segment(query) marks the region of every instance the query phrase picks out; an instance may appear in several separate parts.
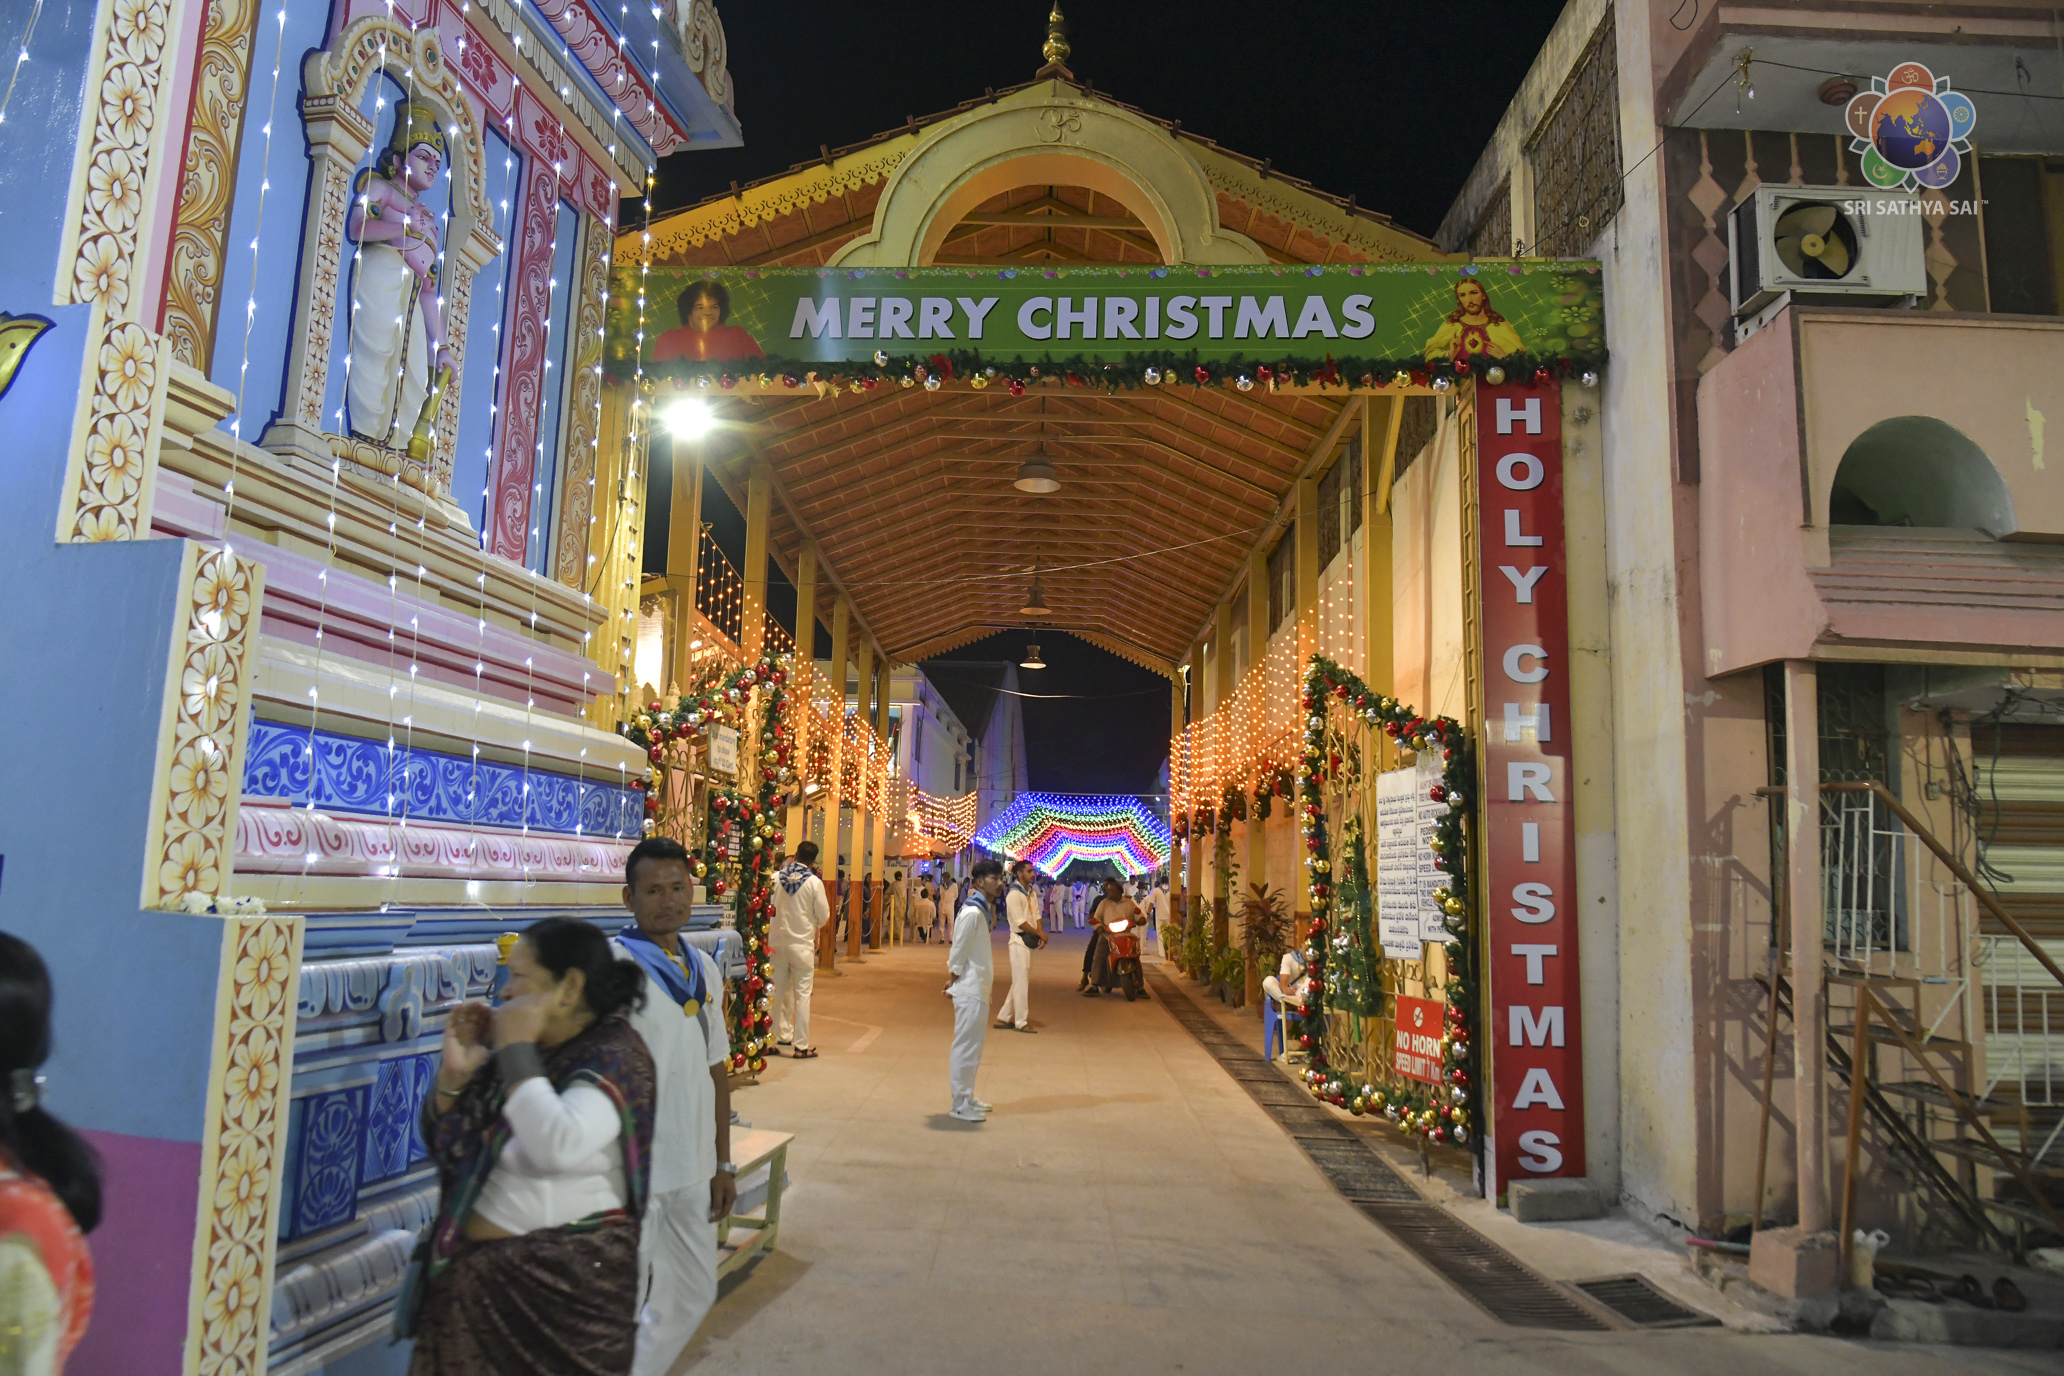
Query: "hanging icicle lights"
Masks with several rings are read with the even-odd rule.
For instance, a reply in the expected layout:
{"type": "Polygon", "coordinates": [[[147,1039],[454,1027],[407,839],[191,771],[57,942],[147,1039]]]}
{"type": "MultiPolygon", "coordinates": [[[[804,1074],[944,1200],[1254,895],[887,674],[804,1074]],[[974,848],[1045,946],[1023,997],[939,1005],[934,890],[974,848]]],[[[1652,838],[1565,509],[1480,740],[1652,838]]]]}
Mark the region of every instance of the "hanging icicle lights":
{"type": "Polygon", "coordinates": [[[976,834],[973,843],[990,851],[1003,853],[1015,860],[1028,860],[1043,874],[1055,878],[1074,860],[1112,862],[1129,877],[1157,870],[1170,856],[1172,840],[1168,827],[1135,797],[1123,795],[1063,795],[1024,793],[976,834]]]}

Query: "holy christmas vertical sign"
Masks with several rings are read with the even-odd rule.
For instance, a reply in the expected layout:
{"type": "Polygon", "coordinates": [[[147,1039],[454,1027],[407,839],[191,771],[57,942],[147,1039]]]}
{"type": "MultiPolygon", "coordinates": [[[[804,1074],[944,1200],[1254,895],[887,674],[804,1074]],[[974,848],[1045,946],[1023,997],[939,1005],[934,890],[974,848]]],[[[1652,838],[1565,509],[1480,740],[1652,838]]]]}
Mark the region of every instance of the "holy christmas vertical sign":
{"type": "Polygon", "coordinates": [[[1556,387],[1491,386],[1477,386],[1479,548],[1484,680],[1483,804],[1486,923],[1490,1013],[1483,1035],[1491,1054],[1491,1121],[1496,1189],[1518,1179],[1585,1174],[1574,846],[1571,804],[1568,594],[1559,398],[1556,387]]]}

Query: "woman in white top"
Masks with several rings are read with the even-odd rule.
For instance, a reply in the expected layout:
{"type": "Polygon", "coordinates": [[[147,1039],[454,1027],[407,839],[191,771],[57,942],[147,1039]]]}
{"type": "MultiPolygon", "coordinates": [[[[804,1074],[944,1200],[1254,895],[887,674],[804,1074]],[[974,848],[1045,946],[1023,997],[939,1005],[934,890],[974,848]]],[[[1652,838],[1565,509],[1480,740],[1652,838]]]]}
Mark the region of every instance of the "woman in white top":
{"type": "Polygon", "coordinates": [[[618,960],[599,930],[575,918],[547,918],[531,926],[508,952],[508,977],[499,1008],[471,1002],[453,1010],[447,1023],[435,1089],[424,1111],[424,1136],[441,1178],[440,1212],[419,1255],[424,1281],[404,1292],[396,1327],[416,1337],[410,1376],[623,1376],[632,1369],[639,1298],[639,1223],[646,1196],[656,1094],[652,1057],[627,1016],[643,998],[644,978],[637,965],[618,960]]]}

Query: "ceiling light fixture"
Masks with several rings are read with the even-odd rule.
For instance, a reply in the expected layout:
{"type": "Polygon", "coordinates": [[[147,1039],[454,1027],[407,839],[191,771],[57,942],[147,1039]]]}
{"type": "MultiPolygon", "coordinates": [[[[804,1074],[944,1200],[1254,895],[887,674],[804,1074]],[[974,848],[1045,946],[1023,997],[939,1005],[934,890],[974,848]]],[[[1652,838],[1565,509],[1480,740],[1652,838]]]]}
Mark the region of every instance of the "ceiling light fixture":
{"type": "Polygon", "coordinates": [[[1043,495],[1058,491],[1062,485],[1058,478],[1057,470],[1044,454],[1044,445],[1042,440],[1037,443],[1035,454],[1026,460],[1021,466],[1019,475],[1013,484],[1016,489],[1030,494],[1043,495]]]}
{"type": "Polygon", "coordinates": [[[1040,647],[1037,642],[1032,642],[1028,646],[1025,658],[1020,662],[1019,667],[1025,669],[1042,669],[1047,667],[1041,656],[1040,647]]]}
{"type": "Polygon", "coordinates": [[[1044,601],[1040,583],[1039,566],[1036,562],[1031,589],[1025,604],[1020,610],[1020,614],[1028,618],[1039,620],[1050,619],[1051,611],[1044,601]]]}

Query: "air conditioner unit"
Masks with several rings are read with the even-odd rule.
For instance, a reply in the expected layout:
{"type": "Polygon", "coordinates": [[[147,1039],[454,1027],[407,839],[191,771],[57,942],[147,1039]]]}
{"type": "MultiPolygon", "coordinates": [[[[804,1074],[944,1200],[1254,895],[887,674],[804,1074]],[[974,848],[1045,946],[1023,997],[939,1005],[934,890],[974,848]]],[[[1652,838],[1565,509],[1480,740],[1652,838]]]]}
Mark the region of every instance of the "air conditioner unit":
{"type": "Polygon", "coordinates": [[[1927,291],[1921,202],[1917,198],[1845,187],[1764,185],[1731,211],[1732,309],[1737,318],[1749,317],[1786,293],[1885,300],[1919,296],[1927,291]]]}

